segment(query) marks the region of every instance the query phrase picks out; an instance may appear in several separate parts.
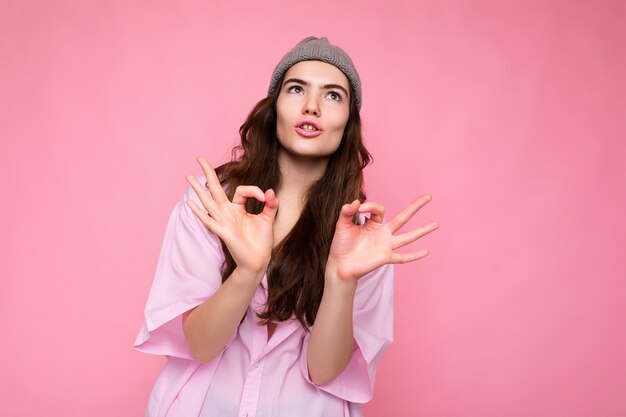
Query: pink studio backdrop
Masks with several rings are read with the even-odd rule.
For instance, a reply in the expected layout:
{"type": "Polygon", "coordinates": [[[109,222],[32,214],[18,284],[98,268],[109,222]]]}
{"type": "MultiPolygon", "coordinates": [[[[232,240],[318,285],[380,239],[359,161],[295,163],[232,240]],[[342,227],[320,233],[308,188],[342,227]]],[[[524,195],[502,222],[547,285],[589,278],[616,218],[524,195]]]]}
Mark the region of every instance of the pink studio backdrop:
{"type": "Polygon", "coordinates": [[[215,165],[226,160],[246,114],[265,93],[273,67],[287,50],[307,35],[325,36],[351,53],[364,84],[363,114],[367,144],[376,161],[366,172],[368,198],[384,203],[389,217],[415,196],[430,193],[434,198],[410,224],[416,226],[436,219],[441,229],[415,243],[413,249],[428,248],[430,255],[416,263],[396,268],[395,342],[380,364],[374,400],[365,406],[366,416],[601,417],[626,416],[626,270],[624,256],[626,241],[626,3],[619,1],[463,1],[274,3],[258,2],[43,2],[3,0],[0,6],[0,182],[2,189],[0,253],[1,387],[0,416],[142,416],[150,389],[165,359],[133,351],[169,211],[188,187],[184,175],[200,173],[194,157],[205,154],[215,165]]]}

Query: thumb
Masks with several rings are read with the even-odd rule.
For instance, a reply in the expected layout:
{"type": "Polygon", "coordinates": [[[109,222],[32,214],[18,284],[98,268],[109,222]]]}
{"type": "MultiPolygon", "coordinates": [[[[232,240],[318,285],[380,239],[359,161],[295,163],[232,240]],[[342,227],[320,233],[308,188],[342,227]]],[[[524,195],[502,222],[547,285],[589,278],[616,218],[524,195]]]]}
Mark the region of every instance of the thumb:
{"type": "Polygon", "coordinates": [[[268,189],[265,193],[265,202],[263,210],[261,214],[265,215],[273,221],[274,221],[278,208],[278,204],[279,202],[273,190],[274,189],[268,189]]]}
{"type": "Polygon", "coordinates": [[[343,205],[340,214],[337,224],[352,224],[352,219],[354,215],[358,210],[361,204],[360,200],[356,199],[351,203],[343,205]]]}

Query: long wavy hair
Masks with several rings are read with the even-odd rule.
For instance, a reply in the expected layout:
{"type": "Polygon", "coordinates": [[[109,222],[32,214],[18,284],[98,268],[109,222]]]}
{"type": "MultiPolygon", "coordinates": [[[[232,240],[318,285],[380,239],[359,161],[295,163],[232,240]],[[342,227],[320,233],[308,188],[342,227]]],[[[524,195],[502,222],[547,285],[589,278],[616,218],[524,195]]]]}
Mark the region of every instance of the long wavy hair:
{"type": "MultiPolygon", "coordinates": [[[[262,323],[289,320],[294,314],[306,331],[314,323],[323,293],[325,268],[341,207],[357,199],[364,203],[366,196],[363,189],[363,169],[372,161],[372,157],[363,144],[360,114],[351,90],[349,116],[339,148],[330,156],[324,175],[309,187],[305,195],[306,202],[298,220],[286,237],[273,250],[267,272],[268,280],[268,298],[266,311],[257,314],[262,323]]],[[[281,175],[278,164],[279,143],[276,132],[277,118],[276,103],[282,88],[282,78],[274,91],[255,105],[239,129],[242,144],[233,148],[231,161],[217,167],[216,172],[226,190],[228,196],[231,200],[238,185],[256,185],[264,191],[270,188],[277,190],[281,187],[281,175]]],[[[225,259],[222,269],[222,282],[226,281],[237,266],[223,240],[222,243],[225,259]]],[[[246,212],[253,214],[261,213],[264,203],[250,197],[246,203],[246,212]]],[[[358,222],[358,212],[353,221],[358,222]]]]}

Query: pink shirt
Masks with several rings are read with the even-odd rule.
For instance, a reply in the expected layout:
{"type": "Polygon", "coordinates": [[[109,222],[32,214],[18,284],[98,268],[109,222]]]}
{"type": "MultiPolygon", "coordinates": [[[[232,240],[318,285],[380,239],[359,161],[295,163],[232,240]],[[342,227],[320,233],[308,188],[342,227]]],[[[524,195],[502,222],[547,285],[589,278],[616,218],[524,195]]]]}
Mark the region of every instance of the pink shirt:
{"type": "MultiPolygon", "coordinates": [[[[192,417],[199,416],[226,417],[362,416],[359,403],[366,403],[372,398],[377,363],[393,340],[393,265],[386,265],[359,279],[355,296],[353,316],[354,336],[357,343],[347,368],[330,383],[318,387],[310,380],[307,365],[307,350],[310,333],[306,333],[295,318],[278,324],[274,333],[268,342],[267,327],[259,324],[255,311],[262,311],[267,297],[267,275],[263,279],[250,303],[245,319],[222,352],[210,362],[203,364],[193,358],[182,332],[182,313],[202,303],[218,290],[221,284],[220,268],[224,259],[219,238],[203,226],[185,202],[190,199],[203,206],[191,186],[173,210],[168,222],[154,279],[145,310],[145,320],[133,346],[142,352],[167,356],[168,360],[155,383],[149,399],[146,416],[192,417]]],[[[199,176],[199,182],[205,183],[204,176],[199,176]]]]}

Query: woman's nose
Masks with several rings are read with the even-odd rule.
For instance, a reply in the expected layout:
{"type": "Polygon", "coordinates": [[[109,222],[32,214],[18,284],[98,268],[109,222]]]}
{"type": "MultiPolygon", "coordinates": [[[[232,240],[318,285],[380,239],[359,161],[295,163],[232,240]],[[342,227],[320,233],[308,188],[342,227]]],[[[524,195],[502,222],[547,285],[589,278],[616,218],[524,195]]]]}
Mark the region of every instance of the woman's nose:
{"type": "Polygon", "coordinates": [[[319,116],[320,112],[319,106],[316,98],[311,97],[306,100],[303,110],[303,114],[305,114],[319,116]]]}

